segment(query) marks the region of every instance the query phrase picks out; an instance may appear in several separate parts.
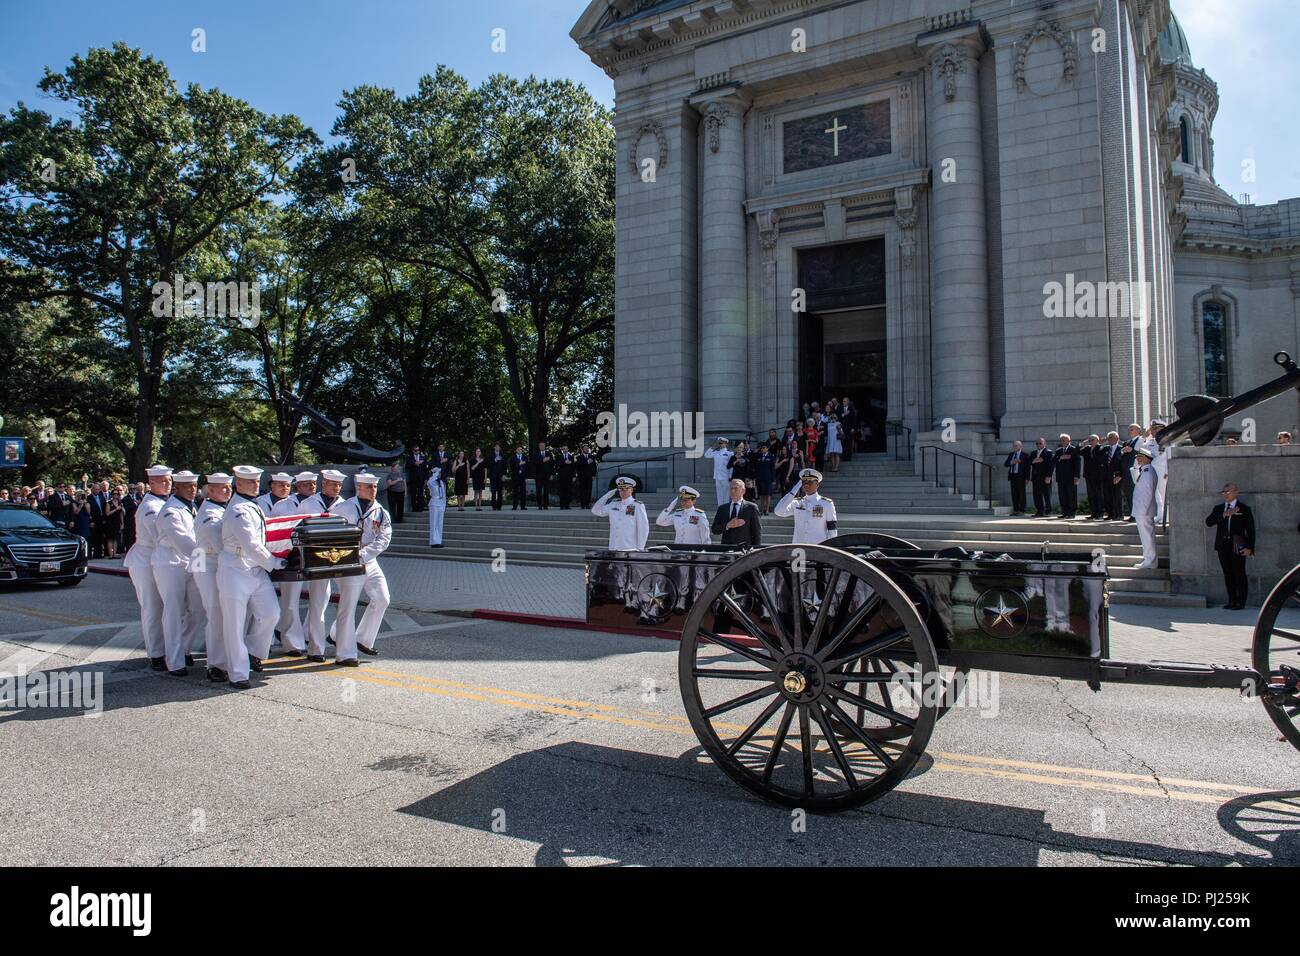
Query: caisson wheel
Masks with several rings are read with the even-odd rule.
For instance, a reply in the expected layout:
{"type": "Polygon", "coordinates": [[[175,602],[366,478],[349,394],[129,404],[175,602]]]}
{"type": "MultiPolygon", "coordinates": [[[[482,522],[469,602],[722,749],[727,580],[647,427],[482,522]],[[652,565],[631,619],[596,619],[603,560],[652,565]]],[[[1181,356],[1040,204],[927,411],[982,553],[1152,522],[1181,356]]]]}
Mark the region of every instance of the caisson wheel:
{"type": "Polygon", "coordinates": [[[924,623],[904,591],[881,570],[848,553],[822,546],[784,545],[758,549],[739,558],[714,577],[694,603],[685,623],[679,654],[679,680],[686,711],[696,735],[713,760],[737,782],[766,799],[815,811],[843,810],[880,797],[904,779],[924,751],[938,715],[941,682],[935,650],[924,623]]]}
{"type": "Polygon", "coordinates": [[[855,532],[841,535],[826,541],[824,545],[843,550],[858,548],[884,548],[914,550],[918,551],[922,550],[919,546],[905,539],[887,534],[875,532],[855,532]]]}
{"type": "Polygon", "coordinates": [[[1264,678],[1266,685],[1260,692],[1260,697],[1270,717],[1288,741],[1300,750],[1300,653],[1300,566],[1297,566],[1279,581],[1262,606],[1254,631],[1252,646],[1252,665],[1264,678]]]}

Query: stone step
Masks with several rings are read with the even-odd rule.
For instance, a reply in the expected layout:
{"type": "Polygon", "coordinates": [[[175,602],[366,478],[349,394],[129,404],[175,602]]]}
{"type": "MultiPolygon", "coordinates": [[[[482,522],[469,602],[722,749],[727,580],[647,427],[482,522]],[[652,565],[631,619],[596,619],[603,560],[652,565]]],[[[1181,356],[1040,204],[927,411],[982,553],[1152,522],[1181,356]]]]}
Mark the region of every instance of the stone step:
{"type": "Polygon", "coordinates": [[[1141,592],[1126,590],[1117,590],[1112,588],[1109,592],[1109,600],[1112,605],[1140,605],[1162,607],[1188,607],[1203,608],[1207,606],[1205,596],[1185,594],[1141,592]]]}

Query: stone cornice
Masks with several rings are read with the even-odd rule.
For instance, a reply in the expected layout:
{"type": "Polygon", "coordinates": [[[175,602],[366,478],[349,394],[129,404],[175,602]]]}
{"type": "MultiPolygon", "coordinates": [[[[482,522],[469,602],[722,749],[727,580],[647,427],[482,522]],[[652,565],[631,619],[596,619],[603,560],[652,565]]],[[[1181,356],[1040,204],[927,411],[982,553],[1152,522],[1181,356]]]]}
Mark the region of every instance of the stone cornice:
{"type": "Polygon", "coordinates": [[[823,200],[841,200],[846,207],[872,199],[883,199],[891,202],[895,197],[895,190],[903,187],[928,186],[930,174],[928,166],[881,175],[830,187],[812,187],[783,194],[750,198],[745,203],[745,212],[751,215],[764,211],[778,211],[783,219],[788,218],[801,208],[820,209],[823,200]]]}

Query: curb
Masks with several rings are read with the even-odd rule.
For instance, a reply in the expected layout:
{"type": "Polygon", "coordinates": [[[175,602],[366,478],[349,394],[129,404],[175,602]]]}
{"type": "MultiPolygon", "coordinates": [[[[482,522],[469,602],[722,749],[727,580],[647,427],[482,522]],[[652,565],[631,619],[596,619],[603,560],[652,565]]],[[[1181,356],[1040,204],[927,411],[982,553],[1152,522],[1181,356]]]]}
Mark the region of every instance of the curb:
{"type": "Polygon", "coordinates": [[[623,634],[632,636],[651,637],[667,640],[680,641],[680,634],[674,631],[648,628],[623,628],[591,624],[580,618],[512,612],[482,608],[473,610],[470,616],[474,618],[545,627],[623,634]]]}

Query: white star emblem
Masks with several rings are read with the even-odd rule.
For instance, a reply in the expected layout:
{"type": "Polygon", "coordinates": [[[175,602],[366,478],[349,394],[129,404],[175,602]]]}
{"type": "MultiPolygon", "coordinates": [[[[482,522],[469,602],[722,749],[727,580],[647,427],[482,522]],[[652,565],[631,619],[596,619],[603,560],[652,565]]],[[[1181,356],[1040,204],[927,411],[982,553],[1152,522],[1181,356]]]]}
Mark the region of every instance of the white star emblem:
{"type": "Polygon", "coordinates": [[[1016,628],[1011,616],[1017,611],[1015,607],[1007,605],[1003,596],[999,593],[996,605],[987,605],[982,608],[985,613],[994,616],[989,626],[995,628],[1005,625],[1006,629],[1010,630],[1016,628]]]}

